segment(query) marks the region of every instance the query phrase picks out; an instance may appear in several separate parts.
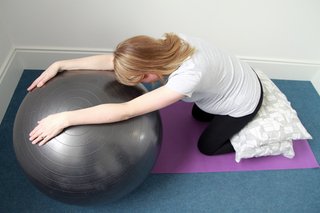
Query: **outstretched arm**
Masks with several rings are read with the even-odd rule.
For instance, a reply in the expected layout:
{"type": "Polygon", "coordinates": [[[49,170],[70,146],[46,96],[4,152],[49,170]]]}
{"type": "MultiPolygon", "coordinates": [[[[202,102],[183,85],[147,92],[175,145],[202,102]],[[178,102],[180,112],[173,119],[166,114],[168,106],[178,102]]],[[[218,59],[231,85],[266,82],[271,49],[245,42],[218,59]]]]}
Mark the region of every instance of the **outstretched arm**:
{"type": "Polygon", "coordinates": [[[176,102],[184,97],[184,95],[174,91],[164,86],[161,87],[127,102],[115,104],[103,104],[83,109],[59,113],[51,115],[38,122],[38,126],[30,133],[30,139],[32,143],[42,145],[61,132],[64,128],[76,125],[93,124],[110,123],[129,119],[133,117],[148,113],[160,109],[176,102]]]}
{"type": "Polygon", "coordinates": [[[114,66],[113,65],[113,54],[109,54],[111,55],[98,55],[86,57],[75,59],[65,60],[56,62],[58,65],[60,70],[84,70],[82,69],[91,70],[113,70],[114,66]]]}
{"type": "Polygon", "coordinates": [[[27,88],[28,91],[32,91],[33,89],[37,87],[41,87],[48,81],[52,78],[58,74],[56,73],[66,70],[85,70],[83,69],[90,70],[113,70],[114,66],[113,65],[113,58],[114,58],[112,54],[109,55],[99,55],[86,57],[82,58],[59,61],[58,61],[49,66],[31,85],[27,88]]]}

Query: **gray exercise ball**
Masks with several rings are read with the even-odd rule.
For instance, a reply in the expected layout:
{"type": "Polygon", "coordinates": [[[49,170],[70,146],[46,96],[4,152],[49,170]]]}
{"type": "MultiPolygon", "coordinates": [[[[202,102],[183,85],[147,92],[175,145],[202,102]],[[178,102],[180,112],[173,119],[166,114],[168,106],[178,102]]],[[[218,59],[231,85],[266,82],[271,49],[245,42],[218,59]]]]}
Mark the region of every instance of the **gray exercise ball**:
{"type": "Polygon", "coordinates": [[[58,75],[41,88],[36,89],[26,95],[19,109],[15,119],[13,135],[14,150],[18,161],[25,174],[36,187],[50,197],[63,202],[82,205],[100,202],[112,202],[128,194],[139,186],[151,172],[157,158],[160,148],[162,136],[162,129],[161,120],[158,112],[153,112],[124,121],[110,124],[73,126],[66,129],[60,134],[51,140],[44,146],[32,145],[29,139],[29,132],[36,126],[38,121],[50,114],[70,110],[83,108],[105,103],[118,103],[128,101],[147,92],[142,85],[133,87],[121,85],[115,80],[114,73],[106,71],[68,71],[58,75]]]}

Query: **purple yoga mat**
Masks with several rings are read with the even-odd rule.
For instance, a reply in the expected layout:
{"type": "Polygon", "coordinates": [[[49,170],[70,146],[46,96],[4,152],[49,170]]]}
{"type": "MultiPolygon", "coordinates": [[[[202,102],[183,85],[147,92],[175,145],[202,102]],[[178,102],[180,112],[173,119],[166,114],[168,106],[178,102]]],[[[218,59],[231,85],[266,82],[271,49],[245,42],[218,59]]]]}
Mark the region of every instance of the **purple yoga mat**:
{"type": "Polygon", "coordinates": [[[191,115],[192,104],[181,102],[177,103],[165,108],[160,111],[163,124],[163,141],[160,153],[152,173],[191,173],[214,172],[246,171],[261,170],[299,169],[304,168],[318,168],[319,165],[314,156],[307,141],[306,140],[294,141],[295,158],[289,159],[282,156],[272,156],[247,159],[242,159],[240,163],[235,162],[235,153],[216,156],[206,156],[200,153],[197,148],[197,141],[199,136],[207,124],[199,122],[193,119],[191,115]]]}

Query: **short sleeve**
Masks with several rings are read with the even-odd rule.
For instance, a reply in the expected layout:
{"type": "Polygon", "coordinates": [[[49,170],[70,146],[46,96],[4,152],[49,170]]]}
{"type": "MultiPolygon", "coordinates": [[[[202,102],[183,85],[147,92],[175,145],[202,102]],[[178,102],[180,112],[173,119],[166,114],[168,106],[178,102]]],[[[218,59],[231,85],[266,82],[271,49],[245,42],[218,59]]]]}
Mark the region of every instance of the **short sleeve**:
{"type": "Polygon", "coordinates": [[[195,67],[192,61],[188,60],[177,70],[170,75],[167,82],[165,86],[188,97],[191,97],[193,93],[196,89],[200,82],[201,78],[201,72],[198,71],[194,69],[195,67]]]}

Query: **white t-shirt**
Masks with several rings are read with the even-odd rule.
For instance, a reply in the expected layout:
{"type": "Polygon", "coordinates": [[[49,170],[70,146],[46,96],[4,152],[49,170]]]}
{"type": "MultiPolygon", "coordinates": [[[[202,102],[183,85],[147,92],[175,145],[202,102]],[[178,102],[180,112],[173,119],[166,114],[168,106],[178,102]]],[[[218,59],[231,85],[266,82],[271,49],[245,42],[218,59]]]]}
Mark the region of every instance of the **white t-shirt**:
{"type": "Polygon", "coordinates": [[[181,34],[178,36],[187,42],[196,49],[195,53],[188,59],[175,71],[169,77],[165,86],[186,96],[182,101],[191,102],[195,102],[199,108],[211,114],[228,115],[235,117],[239,117],[247,115],[253,112],[258,104],[261,92],[259,81],[255,73],[249,65],[241,61],[235,57],[225,52],[198,38],[191,37],[181,34]]]}

